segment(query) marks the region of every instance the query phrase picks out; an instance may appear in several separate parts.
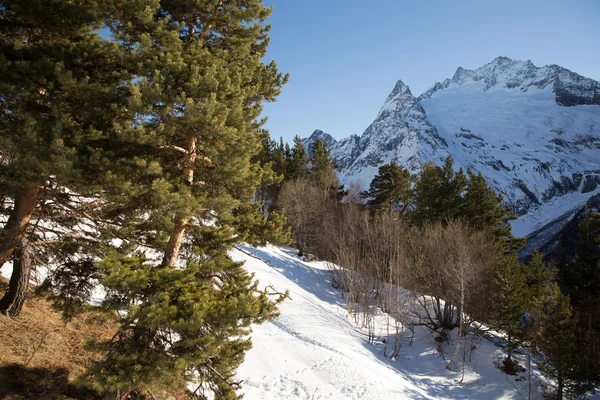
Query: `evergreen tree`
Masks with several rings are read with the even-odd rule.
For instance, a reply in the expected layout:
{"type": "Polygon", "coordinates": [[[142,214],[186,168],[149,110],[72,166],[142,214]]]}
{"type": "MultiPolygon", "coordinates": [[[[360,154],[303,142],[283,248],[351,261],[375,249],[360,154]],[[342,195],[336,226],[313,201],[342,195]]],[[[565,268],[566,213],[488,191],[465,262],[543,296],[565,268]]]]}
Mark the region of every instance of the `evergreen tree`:
{"type": "Polygon", "coordinates": [[[286,152],[282,136],[280,138],[279,144],[275,148],[272,156],[273,164],[272,169],[278,174],[285,176],[287,175],[286,164],[286,152]]]}
{"type": "Polygon", "coordinates": [[[293,140],[293,146],[289,154],[286,158],[288,162],[286,179],[292,180],[298,178],[303,178],[308,176],[309,168],[309,158],[303,143],[300,137],[296,135],[293,140]]]}
{"type": "Polygon", "coordinates": [[[103,306],[116,309],[125,308],[128,312],[117,314],[121,327],[116,337],[109,341],[89,343],[88,349],[106,354],[104,360],[93,363],[86,379],[97,391],[124,399],[147,396],[154,397],[153,393],[166,393],[184,390],[189,382],[197,385],[196,394],[201,398],[207,398],[210,392],[217,399],[235,399],[239,383],[233,381],[236,368],[243,360],[245,352],[252,346],[249,337],[251,323],[258,323],[276,315],[275,304],[269,300],[265,290],[259,291],[257,282],[237,263],[233,262],[222,253],[201,262],[188,262],[184,268],[158,268],[143,257],[127,257],[112,252],[98,266],[97,275],[108,293],[103,306]]]}
{"type": "Polygon", "coordinates": [[[575,308],[579,307],[581,303],[594,297],[600,297],[600,214],[590,212],[587,208],[578,224],[575,247],[575,255],[572,260],[565,265],[562,274],[563,280],[561,283],[561,287],[566,294],[571,298],[572,303],[575,308]]]}
{"type": "Polygon", "coordinates": [[[471,170],[467,170],[468,181],[464,195],[464,202],[462,212],[463,218],[465,218],[470,226],[476,230],[485,232],[494,242],[504,249],[511,249],[516,251],[524,246],[524,239],[517,239],[512,235],[510,221],[516,219],[509,208],[504,203],[502,195],[496,193],[487,183],[481,172],[474,174],[471,170]]]}
{"type": "MultiPolygon", "coordinates": [[[[117,170],[118,160],[130,159],[123,154],[138,138],[130,136],[132,111],[128,109],[132,96],[130,81],[133,77],[123,64],[123,48],[101,38],[97,32],[112,9],[116,8],[117,1],[96,2],[47,0],[4,0],[0,6],[0,52],[0,102],[4,113],[0,123],[0,197],[11,200],[13,206],[6,209],[7,219],[0,233],[0,268],[20,245],[24,255],[35,254],[36,261],[42,258],[59,264],[64,256],[60,252],[82,246],[87,239],[78,224],[95,225],[97,208],[106,206],[106,201],[98,193],[110,191],[111,182],[126,180],[117,170]],[[49,235],[53,238],[52,245],[42,239],[49,235]]],[[[3,311],[14,315],[15,308],[9,305],[23,295],[26,285],[33,257],[17,257],[16,262],[23,267],[16,269],[6,297],[2,302],[3,311]]]]}
{"type": "Polygon", "coordinates": [[[259,164],[265,171],[262,181],[257,189],[255,201],[267,209],[271,209],[277,195],[279,187],[284,178],[284,174],[278,174],[274,166],[277,149],[277,143],[270,138],[268,132],[264,131],[261,134],[262,139],[261,141],[262,145],[261,150],[254,158],[252,161],[259,164]]]}
{"type": "Polygon", "coordinates": [[[514,254],[510,254],[505,256],[497,271],[495,281],[495,289],[492,295],[492,302],[494,310],[494,325],[506,333],[507,337],[507,356],[505,360],[503,369],[506,373],[513,374],[517,373],[517,363],[513,360],[512,355],[516,347],[524,337],[524,332],[522,324],[523,317],[528,310],[528,291],[525,271],[514,254]]]}
{"type": "Polygon", "coordinates": [[[404,215],[413,197],[410,180],[410,173],[408,169],[402,169],[394,160],[389,164],[385,164],[379,167],[378,173],[374,178],[371,183],[368,191],[363,192],[362,196],[367,199],[366,204],[373,214],[378,214],[383,212],[395,210],[404,215]]]}
{"type": "Polygon", "coordinates": [[[574,257],[559,265],[559,275],[561,288],[569,297],[573,306],[579,317],[579,322],[576,333],[577,339],[585,350],[577,358],[580,369],[579,380],[593,386],[600,382],[600,251],[600,214],[592,213],[586,208],[579,223],[576,237],[574,257]]]}
{"type": "Polygon", "coordinates": [[[328,182],[329,178],[333,169],[333,162],[330,157],[327,142],[320,139],[312,144],[312,156],[310,160],[310,171],[313,177],[313,180],[317,185],[328,182]]]}
{"type": "Polygon", "coordinates": [[[525,273],[527,289],[527,298],[528,302],[527,309],[529,313],[531,313],[533,318],[539,318],[543,314],[542,309],[547,298],[552,295],[552,291],[553,287],[552,283],[554,279],[552,271],[544,265],[542,254],[537,248],[532,255],[525,269],[525,273]]]}
{"type": "Polygon", "coordinates": [[[560,291],[559,286],[555,285],[551,295],[545,307],[545,314],[539,323],[538,336],[536,340],[538,351],[541,351],[544,362],[538,364],[541,370],[547,375],[556,381],[556,398],[560,400],[564,398],[575,398],[585,392],[586,388],[581,385],[578,378],[577,342],[576,334],[577,318],[572,309],[569,298],[560,291]]]}
{"type": "Polygon", "coordinates": [[[324,195],[323,203],[329,200],[339,201],[345,195],[344,186],[339,184],[339,182],[335,168],[335,162],[330,156],[329,149],[326,141],[319,139],[312,145],[312,156],[310,159],[310,167],[309,172],[315,185],[323,191],[324,195]]]}
{"type": "Polygon", "coordinates": [[[456,174],[453,170],[453,162],[450,156],[448,156],[443,167],[437,166],[431,162],[425,165],[421,174],[417,180],[414,189],[414,195],[415,209],[412,215],[413,221],[418,225],[422,225],[429,222],[434,223],[440,222],[445,223],[452,219],[457,219],[462,216],[463,204],[463,200],[462,195],[467,185],[467,179],[461,168],[456,174]]]}
{"type": "Polygon", "coordinates": [[[258,0],[240,2],[200,0],[186,2],[163,0],[152,2],[128,2],[110,26],[120,46],[130,51],[126,60],[136,78],[136,102],[131,105],[137,117],[132,126],[145,150],[136,159],[133,177],[112,200],[117,205],[110,212],[121,223],[115,228],[124,241],[117,251],[110,251],[101,263],[91,262],[87,276],[98,279],[109,291],[104,308],[118,310],[119,334],[110,341],[95,343],[90,347],[104,355],[91,369],[88,378],[97,390],[122,399],[152,395],[153,391],[170,392],[185,390],[187,380],[198,383],[197,395],[219,399],[234,399],[239,386],[232,379],[249,345],[249,325],[275,315],[275,304],[240,265],[229,259],[227,252],[237,240],[262,241],[264,232],[281,223],[281,218],[264,221],[267,214],[259,203],[253,202],[257,187],[273,173],[259,155],[264,137],[259,118],[263,102],[274,100],[287,78],[279,73],[274,63],[263,64],[270,26],[263,24],[271,11],[258,0]],[[144,253],[150,247],[152,258],[144,253]]]}
{"type": "Polygon", "coordinates": [[[99,174],[94,169],[103,158],[103,146],[110,132],[114,132],[114,123],[125,111],[124,100],[129,92],[126,85],[129,75],[119,63],[119,52],[117,46],[104,40],[94,31],[100,27],[111,2],[102,4],[77,1],[67,2],[56,0],[3,0],[0,9],[1,28],[0,85],[0,101],[4,114],[0,122],[0,145],[2,162],[0,166],[1,196],[13,198],[13,207],[0,234],[0,267],[6,262],[23,236],[36,208],[43,188],[57,185],[81,192],[98,183],[99,174]]]}

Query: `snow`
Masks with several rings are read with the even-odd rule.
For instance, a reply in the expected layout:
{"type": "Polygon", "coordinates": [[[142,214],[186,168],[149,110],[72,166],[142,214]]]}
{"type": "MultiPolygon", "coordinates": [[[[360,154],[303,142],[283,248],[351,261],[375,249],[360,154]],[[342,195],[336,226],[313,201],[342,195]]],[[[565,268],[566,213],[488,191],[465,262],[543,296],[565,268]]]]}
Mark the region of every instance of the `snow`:
{"type": "MultiPolygon", "coordinates": [[[[245,400],[280,399],[362,399],[366,400],[411,399],[517,399],[526,394],[526,382],[504,374],[494,366],[494,361],[504,358],[504,352],[486,339],[478,340],[472,354],[472,362],[467,362],[464,383],[459,383],[462,374],[445,369],[448,361],[442,359],[436,349],[433,337],[424,328],[416,327],[414,342],[410,346],[407,337],[397,360],[393,361],[383,356],[384,343],[369,344],[366,331],[348,316],[342,294],[330,285],[330,277],[325,262],[302,262],[292,249],[272,246],[257,248],[243,246],[244,251],[253,253],[258,259],[236,249],[229,254],[235,261],[245,261],[245,268],[254,274],[262,286],[272,285],[278,291],[289,290],[290,296],[280,307],[281,314],[278,318],[253,328],[253,348],[247,353],[245,361],[238,370],[236,379],[243,380],[242,391],[245,400]]],[[[380,312],[376,319],[376,337],[386,337],[387,316],[380,312]]],[[[451,354],[453,346],[449,345],[446,355],[451,354]]]]}
{"type": "Polygon", "coordinates": [[[518,234],[527,234],[590,198],[597,190],[586,193],[575,192],[551,196],[548,191],[554,187],[554,182],[561,182],[561,177],[572,178],[574,174],[596,174],[600,163],[600,152],[598,148],[581,146],[570,148],[560,148],[550,141],[557,138],[573,144],[583,133],[600,139],[600,106],[561,107],[552,101],[553,95],[551,86],[544,89],[530,88],[528,92],[496,87],[484,91],[483,82],[476,82],[440,91],[422,102],[431,121],[448,144],[448,153],[455,159],[456,166],[481,171],[491,185],[513,204],[527,200],[527,195],[515,185],[515,179],[519,179],[536,197],[541,205],[530,207],[513,226],[518,234]],[[465,132],[484,138],[482,142],[460,136],[465,132]]]}
{"type": "Polygon", "coordinates": [[[453,77],[435,85],[416,99],[400,80],[391,92],[374,121],[358,140],[341,139],[331,145],[331,154],[340,165],[339,176],[342,184],[358,182],[366,189],[380,166],[394,159],[414,175],[419,173],[424,163],[432,161],[440,166],[448,155],[452,157],[455,168],[470,168],[476,172],[481,172],[491,186],[513,207],[519,218],[513,225],[518,235],[527,235],[571,209],[578,208],[597,192],[599,187],[585,186],[584,182],[600,181],[600,106],[592,95],[600,90],[600,83],[580,76],[556,65],[536,67],[529,61],[517,61],[500,57],[475,70],[466,70],[459,67],[453,77]],[[569,96],[587,103],[567,107],[559,104],[570,101],[569,96]]]}

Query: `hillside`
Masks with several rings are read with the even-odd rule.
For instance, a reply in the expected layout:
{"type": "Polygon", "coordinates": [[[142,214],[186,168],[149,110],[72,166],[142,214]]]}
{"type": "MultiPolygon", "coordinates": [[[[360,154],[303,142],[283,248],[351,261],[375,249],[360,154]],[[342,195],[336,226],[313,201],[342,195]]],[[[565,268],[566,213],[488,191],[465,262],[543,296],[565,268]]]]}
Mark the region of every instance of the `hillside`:
{"type": "MultiPolygon", "coordinates": [[[[85,367],[93,358],[92,354],[84,350],[85,341],[94,339],[98,340],[110,337],[117,331],[117,326],[103,315],[87,313],[77,316],[68,323],[62,320],[60,312],[53,310],[47,301],[30,293],[20,316],[16,318],[10,318],[0,314],[0,399],[15,400],[95,399],[100,397],[96,393],[76,385],[74,381],[85,372],[85,367]]],[[[6,281],[0,277],[0,291],[4,292],[6,288],[6,281]]]]}
{"type": "MultiPolygon", "coordinates": [[[[368,400],[409,399],[520,399],[526,392],[526,380],[522,377],[507,376],[494,366],[494,362],[504,356],[503,350],[482,337],[475,342],[470,361],[466,365],[464,382],[460,384],[461,374],[446,369],[447,360],[441,359],[431,333],[417,326],[412,346],[407,333],[398,360],[384,358],[383,351],[387,317],[379,312],[376,323],[377,339],[375,344],[369,344],[366,330],[349,318],[341,292],[331,287],[329,274],[325,262],[302,262],[291,249],[270,246],[260,248],[243,247],[244,251],[253,253],[258,259],[238,250],[231,251],[231,256],[236,260],[246,262],[245,267],[255,274],[262,286],[272,285],[277,291],[289,290],[291,297],[282,304],[279,318],[255,327],[252,336],[254,344],[238,371],[237,377],[242,381],[246,400],[273,399],[363,399],[368,400]]],[[[453,348],[450,343],[447,353],[453,348]]]]}

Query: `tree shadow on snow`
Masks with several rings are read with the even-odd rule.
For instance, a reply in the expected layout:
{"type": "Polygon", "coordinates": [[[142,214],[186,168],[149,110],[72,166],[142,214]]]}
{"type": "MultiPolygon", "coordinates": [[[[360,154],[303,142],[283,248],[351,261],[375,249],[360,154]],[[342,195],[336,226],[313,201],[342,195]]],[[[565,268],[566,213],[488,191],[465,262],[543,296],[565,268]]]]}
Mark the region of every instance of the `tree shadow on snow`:
{"type": "Polygon", "coordinates": [[[277,252],[268,252],[261,249],[252,247],[245,245],[238,245],[236,246],[260,259],[273,267],[275,271],[281,274],[289,280],[297,284],[306,291],[314,295],[320,300],[327,303],[336,305],[341,307],[345,307],[345,302],[341,291],[334,289],[331,284],[331,277],[329,271],[322,269],[312,267],[304,263],[296,254],[295,250],[290,248],[288,249],[277,248],[277,252]]]}
{"type": "MultiPolygon", "coordinates": [[[[416,327],[415,344],[411,346],[405,343],[397,360],[391,360],[383,355],[383,342],[371,344],[366,333],[360,330],[356,331],[364,346],[378,362],[393,370],[414,386],[414,389],[406,387],[398,394],[398,398],[425,399],[435,398],[466,399],[496,399],[501,397],[518,398],[514,382],[507,382],[508,377],[496,370],[492,362],[493,354],[480,354],[479,360],[474,359],[472,366],[478,363],[491,364],[484,366],[487,376],[482,375],[480,379],[473,379],[460,383],[461,373],[447,370],[446,366],[452,354],[451,346],[447,348],[446,361],[435,351],[436,344],[431,335],[422,327],[416,327]]],[[[244,245],[237,245],[243,250],[264,261],[280,274],[320,300],[345,310],[346,304],[342,291],[332,287],[330,274],[328,270],[312,267],[300,260],[293,248],[271,248],[275,251],[269,251],[244,245]]],[[[493,352],[497,348],[488,342],[485,346],[485,351],[493,352]]],[[[353,324],[341,313],[340,318],[344,324],[353,324]]],[[[386,339],[393,341],[393,335],[386,339]]]]}

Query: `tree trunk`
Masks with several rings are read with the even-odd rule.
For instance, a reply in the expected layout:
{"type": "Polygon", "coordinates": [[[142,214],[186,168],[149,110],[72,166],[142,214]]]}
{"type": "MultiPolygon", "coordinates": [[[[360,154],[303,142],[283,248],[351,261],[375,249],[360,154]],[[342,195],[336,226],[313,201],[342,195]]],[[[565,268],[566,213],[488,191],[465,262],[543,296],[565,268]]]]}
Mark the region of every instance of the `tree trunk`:
{"type": "Polygon", "coordinates": [[[557,400],[561,400],[563,399],[564,385],[564,380],[562,376],[562,373],[559,372],[557,378],[558,385],[557,392],[557,400]]]}
{"type": "Polygon", "coordinates": [[[31,250],[27,240],[23,238],[20,246],[14,251],[14,261],[13,270],[7,291],[4,296],[0,301],[0,312],[11,317],[15,317],[19,315],[22,309],[29,283],[30,273],[32,265],[32,255],[31,250]]]}
{"type": "Polygon", "coordinates": [[[3,229],[0,233],[0,268],[6,263],[23,237],[37,203],[40,187],[36,186],[29,186],[19,191],[16,196],[13,210],[10,215],[3,229]]]}
{"type": "MultiPolygon", "coordinates": [[[[179,256],[186,228],[189,219],[188,217],[184,217],[177,220],[169,238],[162,264],[164,266],[175,266],[179,256]]],[[[192,185],[194,180],[195,164],[197,157],[197,150],[196,146],[197,142],[197,137],[192,137],[187,139],[187,147],[184,159],[184,179],[188,184],[192,185]]]]}
{"type": "Polygon", "coordinates": [[[185,227],[187,223],[187,219],[180,219],[177,223],[170,235],[169,239],[163,260],[162,265],[165,266],[175,266],[180,252],[183,239],[185,231],[185,227]]]}
{"type": "Polygon", "coordinates": [[[119,397],[119,400],[126,400],[130,398],[131,393],[133,390],[133,388],[129,388],[123,395],[119,397]]]}

